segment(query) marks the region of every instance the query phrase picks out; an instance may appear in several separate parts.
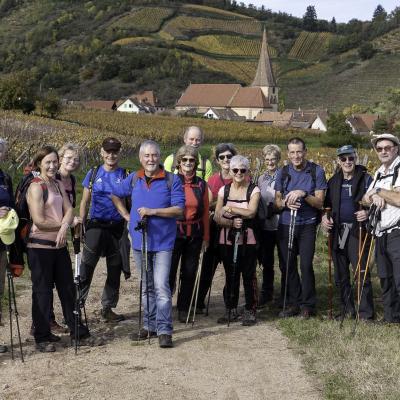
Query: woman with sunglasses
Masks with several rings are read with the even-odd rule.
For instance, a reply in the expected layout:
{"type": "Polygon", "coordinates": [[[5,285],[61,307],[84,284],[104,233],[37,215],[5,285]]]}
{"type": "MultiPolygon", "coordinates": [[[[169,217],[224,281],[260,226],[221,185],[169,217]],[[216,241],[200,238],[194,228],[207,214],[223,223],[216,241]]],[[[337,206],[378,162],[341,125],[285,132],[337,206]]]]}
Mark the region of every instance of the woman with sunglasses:
{"type": "Polygon", "coordinates": [[[233,156],[237,154],[237,150],[232,143],[219,143],[215,149],[215,159],[220,171],[213,174],[209,179],[207,183],[212,194],[212,200],[210,203],[210,245],[204,254],[203,259],[202,273],[201,278],[199,292],[197,310],[198,313],[202,313],[205,306],[205,301],[207,294],[210,289],[215,271],[220,260],[218,246],[218,237],[219,229],[213,218],[219,189],[223,186],[232,182],[232,178],[229,172],[230,161],[233,156]]]}
{"type": "Polygon", "coordinates": [[[206,181],[196,175],[196,170],[199,160],[198,155],[198,151],[195,147],[184,145],[177,151],[176,156],[178,171],[178,175],[181,180],[183,189],[185,194],[185,209],[183,218],[177,221],[177,233],[171,262],[170,281],[171,292],[173,292],[175,287],[177,271],[180,259],[180,282],[177,301],[178,315],[179,322],[186,322],[187,315],[189,308],[199,262],[200,252],[207,249],[209,242],[209,191],[206,181]]]}
{"type": "Polygon", "coordinates": [[[260,243],[258,256],[263,268],[263,278],[260,296],[257,304],[261,307],[273,300],[274,284],[274,254],[277,243],[277,232],[279,221],[279,214],[275,212],[274,204],[275,200],[275,190],[274,190],[279,162],[281,158],[281,151],[278,145],[270,144],[263,148],[263,152],[266,169],[265,173],[260,176],[258,180],[258,185],[261,192],[260,204],[258,210],[258,217],[262,224],[259,237],[260,243]]]}
{"type": "MultiPolygon", "coordinates": [[[[337,150],[337,161],[339,169],[328,182],[328,188],[325,200],[324,206],[330,209],[329,215],[325,213],[321,222],[323,228],[327,231],[331,231],[332,245],[332,256],[335,272],[335,283],[340,291],[341,311],[338,318],[349,316],[354,318],[356,314],[355,298],[357,303],[360,295],[359,312],[359,318],[363,320],[372,320],[374,316],[374,311],[372,287],[369,272],[365,278],[365,284],[363,289],[356,283],[355,288],[355,294],[351,293],[351,276],[355,273],[359,260],[359,252],[360,240],[365,237],[365,227],[368,214],[366,210],[360,208],[360,202],[366,192],[372,180],[365,167],[361,165],[356,165],[356,156],[354,148],[350,145],[345,145],[337,150]],[[354,272],[348,271],[351,263],[354,272]],[[360,227],[362,231],[362,237],[360,237],[360,227]]],[[[360,275],[356,274],[360,283],[364,281],[364,274],[370,243],[366,244],[362,258],[360,275]]]]}
{"type": "Polygon", "coordinates": [[[231,322],[238,320],[237,307],[239,296],[240,277],[242,274],[245,298],[245,308],[242,321],[242,325],[248,326],[256,324],[256,288],[254,284],[254,276],[256,268],[257,251],[256,246],[256,238],[254,232],[254,218],[257,213],[260,196],[260,189],[248,181],[250,164],[248,159],[240,155],[236,155],[230,161],[230,174],[233,182],[219,189],[215,213],[215,220],[221,228],[219,240],[221,255],[225,271],[226,279],[224,293],[224,299],[226,310],[224,316],[218,319],[217,323],[226,323],[230,318],[231,322]],[[235,261],[234,254],[238,254],[235,261]]]}

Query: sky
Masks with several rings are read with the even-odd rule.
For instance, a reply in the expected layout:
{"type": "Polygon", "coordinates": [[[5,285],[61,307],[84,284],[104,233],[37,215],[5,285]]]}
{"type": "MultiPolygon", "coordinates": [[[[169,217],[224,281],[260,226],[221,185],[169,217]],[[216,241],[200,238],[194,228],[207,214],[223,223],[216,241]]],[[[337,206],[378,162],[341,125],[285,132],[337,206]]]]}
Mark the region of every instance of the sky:
{"type": "Polygon", "coordinates": [[[337,22],[346,22],[354,18],[361,20],[371,20],[374,11],[377,5],[381,4],[389,14],[396,6],[400,6],[400,0],[396,1],[392,0],[322,0],[318,1],[312,0],[246,0],[245,3],[251,3],[259,7],[263,5],[266,8],[276,12],[281,11],[301,18],[304,14],[308,5],[315,5],[318,19],[325,19],[330,21],[334,16],[337,22]]]}

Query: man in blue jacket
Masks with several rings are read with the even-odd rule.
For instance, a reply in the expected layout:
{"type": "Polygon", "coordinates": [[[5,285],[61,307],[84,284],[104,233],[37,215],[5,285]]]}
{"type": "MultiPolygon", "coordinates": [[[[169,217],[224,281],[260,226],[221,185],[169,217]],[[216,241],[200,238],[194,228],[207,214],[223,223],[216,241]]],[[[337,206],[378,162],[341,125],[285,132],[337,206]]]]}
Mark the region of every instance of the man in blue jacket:
{"type": "Polygon", "coordinates": [[[142,220],[146,218],[147,228],[148,285],[146,285],[146,274],[143,274],[143,286],[142,301],[144,308],[143,328],[139,334],[139,338],[144,339],[150,336],[158,336],[160,348],[172,347],[172,299],[169,281],[171,258],[176,235],[176,219],[182,217],[185,204],[185,199],[180,180],[178,176],[165,171],[160,164],[160,149],[158,144],[150,139],[140,145],[139,156],[142,169],[129,175],[113,192],[112,200],[124,219],[129,222],[129,229],[132,240],[133,254],[138,273],[141,274],[142,262],[142,233],[135,229],[142,220]],[[131,195],[132,205],[130,215],[124,205],[122,198],[131,195]],[[147,306],[147,298],[146,289],[148,290],[149,300],[149,310],[147,306]]]}

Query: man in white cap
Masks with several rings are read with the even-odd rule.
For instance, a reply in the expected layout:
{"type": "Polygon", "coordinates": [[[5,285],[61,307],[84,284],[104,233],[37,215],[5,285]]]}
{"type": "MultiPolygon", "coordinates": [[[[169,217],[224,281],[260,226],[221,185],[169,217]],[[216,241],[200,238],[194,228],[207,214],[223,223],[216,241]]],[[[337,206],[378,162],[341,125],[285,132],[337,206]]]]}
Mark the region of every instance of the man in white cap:
{"type": "Polygon", "coordinates": [[[384,309],[384,321],[388,323],[400,323],[400,304],[399,300],[400,292],[400,183],[399,169],[400,165],[399,149],[400,141],[396,136],[388,133],[384,133],[372,139],[371,141],[381,163],[381,165],[376,172],[373,181],[363,199],[364,204],[374,207],[380,215],[380,219],[376,224],[375,230],[376,240],[376,257],[378,270],[382,291],[382,297],[384,309]]]}

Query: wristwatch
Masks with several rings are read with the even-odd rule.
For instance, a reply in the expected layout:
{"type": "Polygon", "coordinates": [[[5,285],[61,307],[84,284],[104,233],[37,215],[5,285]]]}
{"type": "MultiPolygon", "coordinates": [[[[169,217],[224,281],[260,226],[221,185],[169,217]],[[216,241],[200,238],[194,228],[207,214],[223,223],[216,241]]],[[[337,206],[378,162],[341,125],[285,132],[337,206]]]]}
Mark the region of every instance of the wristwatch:
{"type": "Polygon", "coordinates": [[[232,212],[232,208],[230,206],[227,208],[227,212],[231,214],[232,212]]]}

